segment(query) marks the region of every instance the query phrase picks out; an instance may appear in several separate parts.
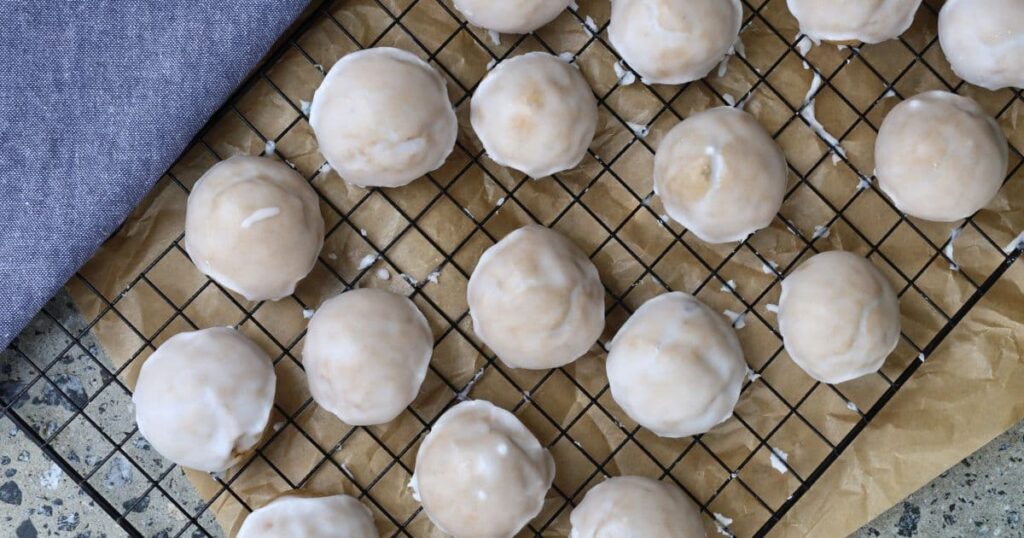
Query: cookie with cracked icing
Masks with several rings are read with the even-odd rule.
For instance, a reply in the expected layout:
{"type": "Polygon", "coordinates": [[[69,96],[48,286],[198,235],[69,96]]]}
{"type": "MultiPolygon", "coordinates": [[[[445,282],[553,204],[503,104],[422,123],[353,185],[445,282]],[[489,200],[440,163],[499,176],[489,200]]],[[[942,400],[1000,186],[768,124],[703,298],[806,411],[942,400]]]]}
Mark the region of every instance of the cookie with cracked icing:
{"type": "Polygon", "coordinates": [[[430,520],[444,532],[458,538],[510,538],[525,527],[542,509],[546,494],[554,479],[555,469],[553,457],[513,414],[486,401],[464,401],[445,412],[424,439],[418,452],[411,486],[430,520]]]}
{"type": "Polygon", "coordinates": [[[549,23],[574,3],[574,0],[454,0],[454,6],[473,25],[495,32],[515,34],[524,34],[532,32],[549,23]]]}
{"type": "Polygon", "coordinates": [[[730,54],[738,39],[742,21],[742,7],[739,0],[614,0],[608,33],[612,45],[634,71],[641,75],[645,84],[681,84],[703,78],[730,54]]]}
{"type": "Polygon", "coordinates": [[[911,25],[922,0],[847,0],[840,2],[832,0],[787,0],[788,8],[800,24],[800,31],[815,41],[878,43],[896,38],[905,32],[911,25]]]}
{"type": "Polygon", "coordinates": [[[270,158],[249,156],[234,156],[215,165],[205,172],[192,189],[187,202],[184,247],[198,269],[221,285],[243,296],[250,301],[276,300],[292,294],[297,283],[312,270],[324,240],[324,225],[315,191],[303,177],[282,162],[270,158]]]}
{"type": "Polygon", "coordinates": [[[613,398],[631,419],[662,437],[676,438],[705,433],[730,417],[738,400],[747,367],[736,333],[725,319],[692,296],[681,292],[664,293],[647,301],[627,320],[610,344],[606,365],[607,374],[613,398]]]}
{"type": "Polygon", "coordinates": [[[667,480],[661,481],[639,476],[624,476],[611,478],[593,487],[570,515],[571,529],[570,538],[611,538],[618,537],[645,538],[705,538],[706,534],[699,510],[692,500],[678,487],[667,480]]]}
{"type": "Polygon", "coordinates": [[[661,197],[668,216],[708,243],[722,243],[740,241],[756,231],[769,225],[781,207],[787,186],[787,163],[782,151],[752,115],[732,107],[718,107],[694,114],[669,131],[657,149],[654,168],[654,190],[661,197]]]}
{"type": "Polygon", "coordinates": [[[994,199],[1003,184],[1008,168],[1008,143],[1000,125],[972,99],[943,91],[929,91],[903,101],[891,110],[880,127],[875,146],[876,174],[879,186],[900,210],[912,216],[932,221],[951,222],[971,216],[994,199]]]}
{"type": "Polygon", "coordinates": [[[471,122],[489,157],[497,163],[523,172],[536,179],[576,167],[584,157],[594,137],[598,119],[597,102],[587,82],[577,68],[557,56],[541,52],[532,52],[503,61],[488,73],[475,92],[471,102],[471,122]]]}
{"type": "Polygon", "coordinates": [[[939,39],[942,50],[956,74],[967,82],[991,90],[1009,87],[1024,88],[1024,11],[1024,3],[1017,0],[947,0],[939,14],[939,39]]]}
{"type": "Polygon", "coordinates": [[[276,388],[276,376],[270,359],[262,349],[235,329],[221,327],[177,334],[166,341],[144,362],[132,397],[140,433],[161,455],[179,465],[206,472],[222,472],[238,462],[260,441],[268,422],[276,388]]]}
{"type": "Polygon", "coordinates": [[[475,333],[505,364],[516,368],[539,369],[555,368],[572,362],[587,352],[598,339],[604,329],[604,290],[595,266],[582,250],[558,232],[536,225],[528,225],[513,232],[483,253],[468,282],[467,299],[475,333]]]}
{"type": "Polygon", "coordinates": [[[377,538],[379,535],[374,523],[371,511],[356,499],[347,495],[338,495],[318,497],[291,494],[279,497],[248,515],[239,530],[236,538],[377,538]]]}
{"type": "Polygon", "coordinates": [[[364,288],[345,292],[323,303],[310,320],[302,353],[304,366],[312,396],[319,405],[350,425],[373,425],[387,423],[399,415],[416,398],[426,374],[433,348],[433,336],[425,317],[409,298],[383,290],[364,288]]]}
{"type": "Polygon", "coordinates": [[[835,384],[851,380],[879,370],[887,357],[896,347],[900,334],[901,319],[898,298],[883,273],[864,257],[846,251],[830,251],[815,255],[801,264],[783,280],[778,316],[780,330],[786,351],[796,364],[818,381],[835,384]]]}
{"type": "Polygon", "coordinates": [[[448,96],[445,80],[433,67],[409,52],[397,48],[378,47],[350,53],[334,64],[316,91],[311,105],[309,122],[316,136],[321,153],[345,181],[362,187],[400,187],[441,167],[454,147],[457,134],[457,120],[448,96]]]}

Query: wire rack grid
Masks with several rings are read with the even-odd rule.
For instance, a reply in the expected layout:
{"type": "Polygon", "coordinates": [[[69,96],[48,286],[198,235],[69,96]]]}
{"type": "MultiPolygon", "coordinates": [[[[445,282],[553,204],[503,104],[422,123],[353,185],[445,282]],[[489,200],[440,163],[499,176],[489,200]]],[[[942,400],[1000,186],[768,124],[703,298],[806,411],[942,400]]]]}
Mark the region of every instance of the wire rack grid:
{"type": "MultiPolygon", "coordinates": [[[[531,49],[572,54],[584,73],[621,62],[607,40],[607,2],[582,1],[547,30],[525,36],[504,36],[504,44],[469,26],[445,0],[345,0],[324,5],[296,29],[228,102],[156,189],[186,196],[199,170],[236,152],[275,154],[303,173],[320,193],[328,226],[327,244],[312,277],[319,282],[284,301],[288,308],[306,310],[339,290],[381,283],[378,271],[353,261],[365,253],[401,277],[393,279],[429,316],[438,344],[427,382],[433,396],[410,407],[399,429],[341,428],[331,436],[311,426],[317,408],[310,398],[275,404],[276,427],[248,461],[223,476],[206,477],[214,486],[207,500],[181,494],[182,470],[149,453],[132,421],[112,429],[99,415],[110,401],[130,409],[130,377],[145,357],[172,333],[209,326],[201,305],[216,300],[239,314],[225,323],[240,327],[273,353],[279,377],[300,373],[301,327],[288,332],[264,322],[274,303],[249,303],[205,278],[188,277],[189,284],[170,284],[168,265],[187,262],[179,231],[119,290],[106,289],[87,268],[67,284],[96,303],[95,314],[81,320],[46,307],[37,320],[61,334],[65,349],[42,357],[20,338],[4,354],[25,364],[26,376],[0,399],[5,414],[131,536],[156,535],[144,516],[150,504],[176,515],[160,533],[170,536],[222,535],[213,512],[227,504],[253,510],[253,493],[243,486],[248,472],[271,474],[280,489],[309,488],[332,476],[373,508],[384,536],[424,536],[431,528],[418,506],[396,500],[412,472],[417,444],[443,410],[474,391],[484,389],[525,421],[557,457],[559,472],[545,508],[522,535],[562,535],[572,506],[602,477],[632,472],[672,481],[686,490],[707,515],[709,527],[740,536],[766,536],[1022,253],[1004,251],[983,216],[958,224],[957,235],[972,238],[970,259],[954,261],[949,230],[903,217],[877,190],[863,161],[813,132],[805,111],[815,103],[847,111],[847,124],[829,127],[840,143],[855,146],[863,135],[872,138],[889,105],[926,87],[971,92],[943,66],[933,28],[939,3],[926,2],[911,33],[883,47],[818,48],[808,53],[797,35],[783,35],[785,0],[744,1],[744,37],[754,40],[728,64],[746,82],[735,100],[715,77],[678,87],[594,83],[605,134],[579,169],[538,182],[496,167],[464,132],[448,165],[404,190],[346,189],[309,144],[308,103],[312,89],[290,84],[296,72],[315,79],[347,50],[395,44],[419,54],[444,73],[463,127],[470,96],[488,64],[531,49]],[[611,399],[605,379],[585,369],[601,362],[607,337],[581,364],[535,374],[506,369],[471,333],[465,304],[451,304],[436,275],[463,287],[481,251],[524,222],[536,222],[564,231],[588,250],[606,279],[609,334],[645,299],[667,289],[688,291],[715,306],[732,305],[752,370],[726,434],[663,441],[629,422],[611,399]],[[756,113],[783,147],[814,143],[815,157],[790,164],[791,185],[770,240],[792,242],[785,259],[773,259],[761,233],[739,244],[710,248],[661,217],[648,180],[636,177],[633,163],[654,155],[655,137],[694,109],[739,101],[756,113]],[[813,253],[836,247],[825,234],[870,257],[897,285],[907,329],[886,368],[868,379],[839,386],[816,384],[794,369],[783,349],[771,308],[782,275],[813,253]],[[101,375],[99,386],[80,394],[62,387],[58,372],[68,354],[81,354],[101,375]],[[43,386],[68,402],[69,413],[58,422],[41,422],[22,408],[43,386]],[[137,489],[122,491],[102,479],[116,461],[144,479],[137,489]],[[823,81],[819,89],[806,97],[778,73],[795,72],[794,62],[823,81]],[[140,319],[131,309],[133,293],[165,305],[161,319],[140,319]],[[127,335],[124,348],[100,348],[94,334],[113,324],[127,335]],[[353,446],[371,446],[375,455],[362,470],[341,456],[353,446]],[[298,442],[314,465],[295,470],[288,459],[298,442]],[[826,168],[848,179],[840,192],[819,177],[826,168]],[[825,218],[812,222],[792,204],[819,206],[825,218]],[[100,447],[90,460],[75,453],[86,436],[100,447]],[[951,273],[960,292],[950,299],[942,288],[951,273]],[[647,111],[641,124],[629,120],[637,102],[647,111]],[[272,122],[254,112],[272,107],[282,110],[272,122]],[[757,265],[764,270],[752,285],[744,270],[757,265]],[[908,241],[928,255],[907,260],[908,241]],[[602,198],[629,201],[613,212],[602,198]],[[464,50],[480,52],[476,70],[463,68],[474,63],[464,50]],[[456,220],[467,225],[457,234],[447,225],[456,220]],[[427,260],[410,257],[426,250],[435,253],[427,260]],[[851,88],[871,87],[872,99],[851,88]],[[355,252],[340,260],[331,250],[355,252]],[[593,445],[595,427],[605,444],[593,445]],[[670,268],[686,265],[684,276],[670,268]]],[[[990,94],[984,104],[1004,123],[1023,103],[1019,91],[990,94]]],[[[1009,183],[1020,184],[1021,153],[1013,144],[1009,183]]]]}

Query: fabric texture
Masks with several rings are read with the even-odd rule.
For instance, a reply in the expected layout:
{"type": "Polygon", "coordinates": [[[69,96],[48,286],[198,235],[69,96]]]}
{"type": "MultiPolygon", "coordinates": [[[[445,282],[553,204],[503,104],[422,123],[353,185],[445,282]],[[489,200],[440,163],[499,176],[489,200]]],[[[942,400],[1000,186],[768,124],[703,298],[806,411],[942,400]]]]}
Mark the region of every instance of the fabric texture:
{"type": "Polygon", "coordinates": [[[0,222],[0,348],[5,347],[52,295],[86,262],[97,247],[111,234],[185,148],[192,138],[306,6],[309,0],[0,0],[0,222]]]}

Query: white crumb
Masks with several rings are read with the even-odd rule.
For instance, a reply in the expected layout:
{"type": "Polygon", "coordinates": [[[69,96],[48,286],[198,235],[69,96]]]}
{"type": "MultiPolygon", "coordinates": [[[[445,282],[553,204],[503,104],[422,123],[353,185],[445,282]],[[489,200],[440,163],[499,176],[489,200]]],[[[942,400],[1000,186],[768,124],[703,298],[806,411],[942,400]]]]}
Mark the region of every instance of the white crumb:
{"type": "Polygon", "coordinates": [[[738,330],[743,329],[746,325],[746,313],[738,313],[728,309],[723,312],[731,321],[733,327],[738,330]]]}
{"type": "Polygon", "coordinates": [[[488,30],[487,33],[489,39],[493,45],[497,46],[501,46],[501,38],[500,33],[492,30],[488,30]]]}
{"type": "Polygon", "coordinates": [[[315,313],[315,310],[311,309],[303,309],[302,314],[304,319],[311,319],[315,313]]]}
{"type": "Polygon", "coordinates": [[[762,375],[749,368],[747,370],[747,378],[750,382],[754,382],[762,377],[762,375]]]}
{"type": "Polygon", "coordinates": [[[1011,254],[1018,249],[1024,248],[1024,232],[1020,232],[1022,233],[1019,235],[1004,248],[1004,252],[1007,254],[1011,254]]]}
{"type": "Polygon", "coordinates": [[[724,93],[722,96],[723,100],[730,106],[735,106],[736,104],[736,99],[732,95],[728,93],[724,93]]]}
{"type": "Polygon", "coordinates": [[[381,268],[376,271],[376,275],[378,279],[386,281],[391,279],[391,275],[387,268],[381,268]]]}
{"type": "Polygon", "coordinates": [[[716,531],[723,536],[732,537],[736,536],[728,528],[732,524],[733,520],[719,513],[715,512],[713,515],[715,519],[716,531]]]}
{"type": "Polygon", "coordinates": [[[959,271],[960,267],[956,262],[954,256],[954,242],[961,234],[963,230],[963,226],[952,229],[951,231],[949,240],[945,246],[943,251],[949,262],[950,269],[954,271],[959,271]]]}
{"type": "Polygon", "coordinates": [[[620,61],[613,64],[613,68],[617,78],[618,84],[622,86],[626,86],[634,84],[636,81],[636,75],[630,70],[620,61]]]}
{"type": "Polygon", "coordinates": [[[276,142],[272,140],[266,140],[265,147],[264,151],[266,156],[271,156],[275,154],[276,146],[276,142]]]}
{"type": "Polygon", "coordinates": [[[761,268],[763,273],[768,274],[773,274],[777,273],[779,267],[777,263],[770,260],[766,263],[762,262],[762,266],[761,268]]]}
{"type": "MultiPolygon", "coordinates": [[[[484,367],[481,367],[468,382],[463,389],[456,393],[456,399],[459,401],[463,401],[467,399],[469,394],[473,387],[483,374],[484,372],[484,367]]],[[[526,396],[528,397],[528,393],[526,396]]]]}
{"type": "Polygon", "coordinates": [[[497,59],[492,58],[486,65],[486,69],[489,71],[494,68],[497,63],[497,59]]]}
{"type": "Polygon", "coordinates": [[[575,55],[571,52],[566,51],[559,54],[558,57],[567,63],[573,63],[575,59],[575,55]]]}
{"type": "Polygon", "coordinates": [[[766,305],[766,310],[770,312],[778,314],[779,310],[779,306],[776,304],[769,303],[767,304],[766,305]]]}
{"type": "Polygon", "coordinates": [[[846,407],[850,410],[854,412],[859,412],[859,408],[858,407],[855,403],[851,401],[847,401],[846,403],[846,407]]]}
{"type": "Polygon", "coordinates": [[[814,71],[812,81],[804,100],[805,106],[801,109],[799,114],[816,134],[825,141],[829,148],[834,153],[839,155],[833,155],[833,163],[837,165],[839,158],[846,158],[846,153],[839,140],[825,129],[825,127],[816,119],[815,104],[816,96],[823,83],[821,75],[816,71],[814,71]]]}
{"type": "Polygon", "coordinates": [[[736,287],[735,281],[730,279],[726,283],[721,286],[720,290],[723,292],[728,292],[730,293],[735,291],[736,287]]]}
{"type": "Polygon", "coordinates": [[[785,463],[788,461],[788,454],[780,449],[770,447],[770,463],[773,468],[781,474],[785,474],[788,470],[788,469],[785,463]]]}
{"type": "Polygon", "coordinates": [[[826,225],[819,225],[815,227],[814,232],[812,236],[812,241],[823,238],[827,238],[830,234],[830,228],[826,225]]]}
{"type": "Polygon", "coordinates": [[[809,37],[805,36],[798,36],[798,40],[795,47],[797,51],[802,57],[806,57],[812,48],[813,47],[813,43],[809,37]]]}
{"type": "Polygon", "coordinates": [[[437,284],[439,283],[440,270],[435,270],[430,273],[426,276],[426,280],[432,283],[437,284]]]}
{"type": "Polygon", "coordinates": [[[501,206],[506,202],[506,198],[504,197],[500,197],[496,202],[496,207],[500,207],[501,206]]]}
{"type": "Polygon", "coordinates": [[[412,497],[416,502],[421,502],[421,498],[418,489],[418,482],[417,477],[414,473],[406,487],[412,490],[412,497]]]}
{"type": "Polygon", "coordinates": [[[745,47],[740,36],[738,36],[733,46],[733,50],[734,54],[740,57],[746,58],[745,47]]]}
{"type": "Polygon", "coordinates": [[[584,25],[586,29],[591,36],[596,36],[599,30],[597,25],[591,16],[587,15],[584,21],[584,25]]]}
{"type": "Polygon", "coordinates": [[[369,267],[374,264],[380,255],[374,254],[368,254],[361,259],[358,266],[358,270],[363,270],[369,267]]]}
{"type": "Polygon", "coordinates": [[[626,121],[627,125],[637,138],[642,139],[646,137],[649,132],[649,128],[645,125],[626,121]]]}

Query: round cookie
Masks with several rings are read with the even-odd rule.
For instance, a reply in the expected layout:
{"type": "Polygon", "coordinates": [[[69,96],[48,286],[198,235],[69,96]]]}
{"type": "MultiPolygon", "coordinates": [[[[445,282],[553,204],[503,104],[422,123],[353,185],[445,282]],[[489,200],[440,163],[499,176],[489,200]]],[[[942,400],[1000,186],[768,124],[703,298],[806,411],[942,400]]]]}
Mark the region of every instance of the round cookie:
{"type": "Polygon", "coordinates": [[[454,148],[457,132],[457,120],[448,96],[445,80],[428,64],[409,52],[395,48],[379,47],[350,53],[335,63],[316,92],[311,105],[309,122],[316,136],[322,154],[345,181],[362,187],[400,187],[440,167],[454,148]]]}
{"type": "Polygon", "coordinates": [[[1009,87],[1024,88],[1024,40],[1019,36],[1024,35],[1024,4],[1018,0],[947,0],[939,14],[939,39],[941,47],[956,74],[967,82],[991,90],[1009,87]]]}
{"type": "Polygon", "coordinates": [[[662,437],[677,438],[704,433],[730,417],[738,400],[747,368],[740,345],[734,330],[723,317],[690,295],[679,292],[663,294],[647,301],[625,323],[610,344],[606,365],[607,374],[613,398],[631,419],[662,437]]]}
{"type": "Polygon", "coordinates": [[[415,470],[411,485],[430,520],[444,532],[459,538],[503,538],[513,536],[541,511],[555,473],[554,460],[550,454],[513,414],[486,401],[464,401],[445,412],[424,439],[417,455],[415,470]]]}
{"type": "Polygon", "coordinates": [[[703,78],[729,54],[738,39],[742,21],[742,7],[739,0],[615,0],[612,4],[611,17],[608,33],[612,45],[635,72],[639,73],[646,84],[681,84],[703,78]]]}
{"type": "Polygon", "coordinates": [[[840,2],[832,0],[787,0],[789,10],[800,23],[800,31],[815,41],[878,43],[898,37],[910,27],[922,0],[847,0],[840,2]]]}
{"type": "Polygon", "coordinates": [[[345,292],[323,303],[310,320],[302,354],[311,394],[316,403],[350,425],[374,425],[389,422],[399,415],[415,398],[425,377],[432,352],[433,336],[426,319],[411,300],[403,296],[382,290],[363,288],[345,292]]]}
{"type": "Polygon", "coordinates": [[[668,215],[707,243],[722,243],[740,241],[756,231],[769,225],[781,207],[787,187],[787,164],[782,152],[765,130],[752,115],[732,107],[719,107],[694,114],[669,131],[657,149],[654,168],[654,190],[661,198],[668,215]]]}
{"type": "Polygon", "coordinates": [[[540,52],[532,52],[503,61],[486,75],[471,99],[471,122],[489,157],[497,163],[523,172],[533,178],[540,178],[575,167],[581,162],[594,137],[598,120],[597,102],[589,86],[577,68],[556,56],[540,52]]]}
{"type": "Polygon", "coordinates": [[[454,0],[454,7],[472,24],[487,30],[503,33],[518,34],[530,33],[549,23],[574,3],[574,0],[454,0]]]}
{"type": "Polygon", "coordinates": [[[285,495],[254,511],[244,521],[235,538],[375,538],[379,536],[369,509],[353,497],[346,495],[338,495],[322,497],[308,497],[297,495],[285,495]]]}
{"type": "Polygon", "coordinates": [[[667,481],[660,481],[638,476],[612,477],[589,490],[582,502],[571,512],[570,519],[572,528],[570,536],[574,538],[607,538],[618,537],[645,538],[705,538],[706,534],[698,508],[680,488],[667,481]]]}
{"type": "Polygon", "coordinates": [[[142,365],[132,399],[134,404],[139,431],[158,453],[177,464],[204,472],[222,472],[237,463],[260,441],[267,424],[275,395],[276,377],[270,358],[253,342],[234,329],[221,327],[177,334],[161,345],[142,365]]]}
{"type": "Polygon", "coordinates": [[[270,158],[247,156],[234,156],[213,166],[198,180],[188,198],[186,216],[184,246],[193,262],[200,271],[220,284],[252,301],[276,300],[292,294],[297,283],[312,270],[324,240],[324,225],[315,191],[303,177],[283,163],[270,158]]]}
{"type": "Polygon", "coordinates": [[[866,258],[846,251],[831,251],[818,254],[805,261],[783,280],[778,316],[780,330],[786,351],[795,363],[815,379],[824,383],[837,384],[877,371],[898,343],[901,322],[898,298],[885,276],[866,258]]]}
{"type": "Polygon", "coordinates": [[[505,364],[516,368],[539,369],[555,368],[570,363],[587,352],[598,339],[604,329],[604,292],[596,267],[580,249],[559,233],[537,225],[529,225],[515,231],[484,252],[468,283],[467,297],[475,333],[505,364]]]}
{"type": "Polygon", "coordinates": [[[900,210],[912,216],[932,221],[951,222],[968,217],[984,207],[995,197],[1002,185],[1008,169],[1008,144],[1000,126],[972,99],[943,91],[930,91],[910,98],[894,107],[883,121],[875,145],[876,176],[880,187],[900,210]]]}

